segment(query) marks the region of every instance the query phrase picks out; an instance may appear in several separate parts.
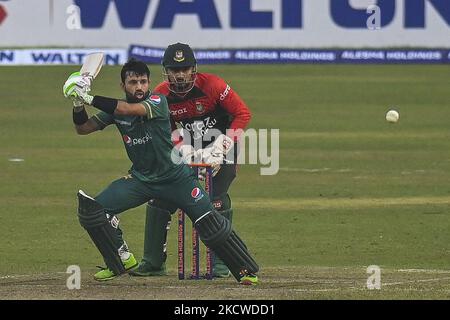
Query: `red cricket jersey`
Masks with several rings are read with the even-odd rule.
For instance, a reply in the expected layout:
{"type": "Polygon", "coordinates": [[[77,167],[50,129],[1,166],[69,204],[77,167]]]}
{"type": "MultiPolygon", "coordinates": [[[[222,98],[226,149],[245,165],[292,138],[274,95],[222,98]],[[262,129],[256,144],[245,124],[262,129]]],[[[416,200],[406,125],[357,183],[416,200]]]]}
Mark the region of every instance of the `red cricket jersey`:
{"type": "MultiPolygon", "coordinates": [[[[195,140],[200,139],[212,128],[220,130],[225,135],[227,129],[240,129],[244,130],[251,118],[251,112],[242,100],[223,79],[215,75],[198,72],[193,89],[186,96],[182,97],[175,94],[170,91],[168,82],[160,83],[152,92],[166,95],[171,116],[172,131],[177,128],[176,124],[187,130],[195,140]]],[[[203,144],[203,148],[211,142],[206,140],[203,144]]]]}

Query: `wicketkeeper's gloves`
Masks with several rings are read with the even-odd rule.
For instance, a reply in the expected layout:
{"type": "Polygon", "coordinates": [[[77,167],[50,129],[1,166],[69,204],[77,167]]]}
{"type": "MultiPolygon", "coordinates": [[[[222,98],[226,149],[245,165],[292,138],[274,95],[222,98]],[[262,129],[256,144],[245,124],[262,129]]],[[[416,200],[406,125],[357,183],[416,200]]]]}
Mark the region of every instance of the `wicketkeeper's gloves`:
{"type": "Polygon", "coordinates": [[[217,137],[215,141],[213,142],[211,147],[208,147],[201,150],[203,162],[211,165],[213,169],[213,177],[217,174],[222,164],[230,162],[226,158],[228,152],[232,149],[234,145],[234,141],[229,137],[225,135],[221,134],[221,135],[217,137]]]}

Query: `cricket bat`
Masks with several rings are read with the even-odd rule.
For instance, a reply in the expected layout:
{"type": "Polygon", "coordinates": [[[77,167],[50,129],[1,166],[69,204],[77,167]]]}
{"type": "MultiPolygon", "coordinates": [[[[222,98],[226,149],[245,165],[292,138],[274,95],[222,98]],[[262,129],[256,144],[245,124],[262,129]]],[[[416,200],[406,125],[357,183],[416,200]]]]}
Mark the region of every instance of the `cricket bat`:
{"type": "Polygon", "coordinates": [[[92,53],[87,55],[83,64],[80,70],[81,75],[90,77],[94,80],[100,71],[103,65],[104,59],[104,53],[100,52],[95,52],[97,53],[92,53]]]}

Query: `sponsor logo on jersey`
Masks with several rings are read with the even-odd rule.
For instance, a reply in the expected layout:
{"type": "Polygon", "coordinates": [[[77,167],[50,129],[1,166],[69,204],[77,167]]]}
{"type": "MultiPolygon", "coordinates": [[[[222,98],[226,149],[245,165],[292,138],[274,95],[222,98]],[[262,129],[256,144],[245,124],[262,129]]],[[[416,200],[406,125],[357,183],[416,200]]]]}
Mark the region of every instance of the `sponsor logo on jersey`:
{"type": "Polygon", "coordinates": [[[161,98],[157,95],[151,95],[150,98],[151,102],[156,103],[154,104],[159,104],[161,102],[161,98]]]}
{"type": "Polygon", "coordinates": [[[131,137],[130,137],[127,135],[123,135],[123,141],[128,145],[132,144],[132,140],[131,137]]]}
{"type": "Polygon", "coordinates": [[[220,100],[223,101],[227,96],[231,90],[231,88],[228,84],[225,89],[220,95],[220,100]]]}
{"type": "Polygon", "coordinates": [[[196,102],[196,107],[197,113],[201,114],[205,112],[205,108],[200,102],[196,102]]]}
{"type": "Polygon", "coordinates": [[[124,135],[123,138],[124,141],[128,146],[143,145],[145,144],[153,138],[151,136],[148,132],[144,137],[136,138],[132,138],[127,135],[124,135]]]}
{"type": "Polygon", "coordinates": [[[195,202],[196,202],[203,198],[204,195],[203,194],[200,188],[196,187],[191,191],[191,196],[194,198],[195,202]]]}
{"type": "Polygon", "coordinates": [[[193,139],[198,139],[205,135],[208,131],[210,129],[214,128],[214,127],[217,123],[217,119],[213,117],[207,117],[200,121],[195,121],[192,123],[185,123],[181,120],[180,122],[183,128],[191,132],[193,139]]]}
{"type": "Polygon", "coordinates": [[[170,110],[171,115],[173,116],[180,115],[186,113],[187,113],[187,108],[184,108],[180,109],[170,110]]]}

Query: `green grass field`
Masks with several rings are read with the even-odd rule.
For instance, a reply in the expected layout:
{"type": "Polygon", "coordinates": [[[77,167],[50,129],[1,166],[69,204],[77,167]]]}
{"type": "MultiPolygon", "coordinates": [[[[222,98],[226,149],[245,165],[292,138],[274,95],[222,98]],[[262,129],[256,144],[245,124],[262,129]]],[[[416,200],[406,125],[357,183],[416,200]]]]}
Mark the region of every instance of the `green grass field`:
{"type": "MultiPolygon", "coordinates": [[[[260,165],[243,165],[231,189],[235,212],[234,224],[261,266],[261,286],[241,289],[230,279],[206,283],[202,281],[181,283],[176,278],[176,221],[173,217],[169,238],[169,277],[148,279],[120,278],[114,283],[98,284],[89,279],[102,260],[76,218],[76,191],[81,188],[92,194],[98,193],[113,180],[125,175],[130,165],[117,130],[112,127],[89,136],[77,136],[72,126],[71,105],[62,97],[62,85],[73,67],[0,67],[1,112],[0,141],[0,231],[2,242],[0,249],[0,296],[4,298],[112,298],[189,299],[195,291],[211,293],[204,298],[233,299],[449,299],[450,293],[450,66],[378,66],[314,65],[228,66],[201,66],[201,71],[215,73],[226,79],[248,104],[254,114],[250,128],[280,129],[280,167],[277,176],[260,176],[260,165]],[[81,266],[83,278],[82,290],[65,290],[66,268],[73,264],[81,266]],[[381,290],[366,290],[367,270],[368,265],[381,266],[381,290]],[[392,106],[400,112],[400,123],[388,124],[383,117],[392,106]],[[118,297],[111,292],[123,285],[123,292],[118,297]],[[11,158],[22,158],[23,162],[10,162],[11,158]]],[[[121,215],[121,220],[127,241],[138,258],[142,257],[145,208],[140,207],[121,215]]],[[[119,68],[105,66],[92,92],[121,98],[119,68]]],[[[150,66],[153,74],[152,87],[161,80],[160,66],[150,66]]]]}

